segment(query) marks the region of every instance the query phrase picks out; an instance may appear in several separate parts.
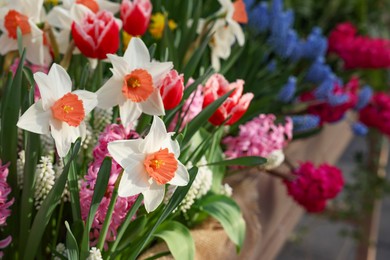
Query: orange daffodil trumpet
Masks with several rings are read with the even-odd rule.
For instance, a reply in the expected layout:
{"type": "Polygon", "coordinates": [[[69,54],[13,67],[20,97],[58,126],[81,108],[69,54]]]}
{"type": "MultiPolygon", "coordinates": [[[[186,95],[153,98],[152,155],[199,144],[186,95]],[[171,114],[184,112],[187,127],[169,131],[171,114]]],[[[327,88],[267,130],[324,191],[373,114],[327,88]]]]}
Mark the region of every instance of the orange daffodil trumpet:
{"type": "Polygon", "coordinates": [[[48,74],[40,72],[35,73],[34,77],[41,94],[41,99],[31,106],[19,119],[17,126],[25,130],[39,134],[51,134],[54,139],[57,151],[60,157],[65,157],[69,150],[72,143],[79,137],[85,137],[86,127],[84,120],[85,116],[97,106],[97,95],[88,91],[82,90],[77,90],[72,92],[72,83],[71,79],[65,70],[57,64],[53,64],[48,74]]]}
{"type": "Polygon", "coordinates": [[[171,139],[172,133],[167,133],[164,123],[159,117],[154,116],[152,125],[149,133],[144,139],[117,141],[112,142],[108,144],[108,149],[113,159],[117,162],[124,168],[124,172],[119,184],[118,191],[118,195],[122,197],[127,197],[142,193],[144,197],[144,203],[146,211],[150,212],[154,210],[160,205],[163,200],[165,191],[165,184],[169,184],[179,186],[184,186],[188,184],[189,180],[189,175],[187,169],[178,159],[180,152],[180,148],[177,141],[171,139]]]}
{"type": "Polygon", "coordinates": [[[161,84],[166,74],[171,70],[173,66],[171,62],[162,62],[150,61],[150,56],[147,48],[140,38],[132,38],[126,51],[122,58],[116,55],[106,54],[113,66],[112,70],[113,76],[97,91],[98,99],[98,107],[106,109],[119,104],[120,116],[123,125],[127,126],[138,118],[142,112],[151,115],[164,115],[165,113],[162,99],[158,88],[161,84]]]}

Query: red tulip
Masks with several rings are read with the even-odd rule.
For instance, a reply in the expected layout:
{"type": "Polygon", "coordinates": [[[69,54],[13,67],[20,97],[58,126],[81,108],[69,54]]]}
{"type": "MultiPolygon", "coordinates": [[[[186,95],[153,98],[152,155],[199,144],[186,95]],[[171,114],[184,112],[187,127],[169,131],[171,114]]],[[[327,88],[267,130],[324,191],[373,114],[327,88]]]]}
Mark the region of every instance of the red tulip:
{"type": "Polygon", "coordinates": [[[115,53],[119,47],[119,34],[120,26],[111,13],[106,11],[100,11],[97,14],[91,13],[86,14],[80,24],[73,21],[72,28],[72,34],[75,44],[86,57],[90,58],[105,59],[107,54],[115,53]]]}
{"type": "Polygon", "coordinates": [[[152,11],[152,5],[150,0],[132,0],[134,1],[127,0],[123,0],[123,1],[120,7],[120,16],[123,22],[123,29],[129,34],[133,36],[139,36],[144,34],[147,29],[149,24],[152,11]]]}
{"type": "Polygon", "coordinates": [[[253,93],[247,93],[242,96],[244,81],[242,80],[237,80],[236,82],[230,83],[220,74],[214,74],[206,83],[204,90],[204,94],[203,109],[209,105],[220,97],[227,93],[233,89],[235,89],[220,107],[214,113],[209,119],[209,122],[215,125],[221,125],[224,121],[228,119],[226,123],[227,125],[231,125],[238,121],[241,118],[248,108],[251,101],[253,97],[253,93]]]}
{"type": "Polygon", "coordinates": [[[160,90],[161,95],[163,100],[164,108],[167,110],[175,108],[180,102],[182,100],[184,88],[184,79],[183,74],[180,74],[180,76],[176,70],[171,70],[166,76],[163,81],[160,90]]]}

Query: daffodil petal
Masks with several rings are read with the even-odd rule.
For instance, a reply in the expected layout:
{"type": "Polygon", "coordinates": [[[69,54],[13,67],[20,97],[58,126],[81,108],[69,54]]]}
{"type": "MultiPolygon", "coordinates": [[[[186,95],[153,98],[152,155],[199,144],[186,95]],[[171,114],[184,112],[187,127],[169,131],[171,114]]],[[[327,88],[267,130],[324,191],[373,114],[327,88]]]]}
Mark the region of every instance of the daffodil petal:
{"type": "Polygon", "coordinates": [[[116,105],[118,105],[118,97],[122,97],[119,95],[122,95],[121,90],[122,86],[122,82],[114,77],[112,77],[96,92],[98,101],[97,107],[105,109],[110,108],[116,105]]]}
{"type": "Polygon", "coordinates": [[[72,91],[72,81],[69,75],[63,67],[55,63],[53,63],[48,75],[51,79],[52,80],[51,84],[55,84],[56,86],[57,98],[60,98],[66,94],[72,91]]]}
{"type": "Polygon", "coordinates": [[[160,94],[158,90],[156,89],[149,97],[146,101],[142,102],[139,103],[140,108],[142,111],[143,112],[150,115],[165,115],[165,112],[163,102],[160,94]]]}
{"type": "Polygon", "coordinates": [[[98,102],[97,99],[97,95],[98,94],[83,90],[77,90],[73,92],[71,92],[77,95],[83,102],[83,106],[85,111],[85,115],[86,115],[92,111],[96,106],[98,102]]]}
{"type": "Polygon", "coordinates": [[[124,58],[118,56],[113,54],[107,54],[107,58],[109,59],[113,66],[112,73],[113,71],[114,76],[122,81],[125,75],[131,72],[130,66],[129,65],[124,58]]]}
{"type": "Polygon", "coordinates": [[[122,123],[125,126],[127,126],[132,123],[136,120],[138,119],[142,112],[138,104],[129,100],[127,100],[122,103],[123,104],[119,104],[120,116],[122,123]]]}
{"type": "Polygon", "coordinates": [[[142,163],[138,162],[133,164],[127,168],[125,170],[120,181],[118,189],[118,195],[121,197],[127,197],[139,194],[144,192],[149,189],[150,185],[148,181],[148,176],[142,163]]]}
{"type": "Polygon", "coordinates": [[[168,133],[169,136],[165,137],[165,138],[161,144],[161,148],[164,149],[164,148],[168,148],[169,151],[174,154],[177,159],[180,155],[180,148],[179,144],[177,140],[172,140],[171,136],[175,133],[168,133]]]}
{"type": "Polygon", "coordinates": [[[43,109],[41,100],[39,100],[39,101],[32,105],[19,119],[17,126],[22,129],[39,134],[48,134],[50,133],[49,128],[49,123],[51,116],[51,112],[50,110],[46,111],[43,109]]]}
{"type": "Polygon", "coordinates": [[[121,6],[117,3],[115,3],[108,1],[104,1],[98,0],[98,3],[101,9],[106,10],[114,14],[118,12],[120,7],[121,6]]]}
{"type": "Polygon", "coordinates": [[[58,120],[54,119],[50,120],[51,134],[54,139],[58,155],[61,157],[65,157],[68,152],[69,152],[71,145],[71,143],[75,142],[77,138],[86,136],[85,135],[85,129],[86,127],[84,122],[83,122],[77,127],[69,126],[66,122],[62,122],[58,120]]]}
{"type": "Polygon", "coordinates": [[[145,208],[148,213],[155,210],[161,203],[163,201],[165,190],[165,185],[158,185],[157,183],[153,181],[148,190],[146,190],[142,193],[144,197],[144,202],[145,208]]]}
{"type": "Polygon", "coordinates": [[[55,6],[48,14],[46,18],[47,22],[54,27],[57,27],[63,29],[70,29],[70,25],[71,25],[73,21],[70,15],[69,11],[68,11],[61,6],[55,6]]]}
{"type": "Polygon", "coordinates": [[[16,50],[17,50],[17,41],[8,37],[9,36],[5,33],[3,33],[0,37],[0,54],[3,55],[4,55],[11,51],[16,50]]]}
{"type": "MultiPolygon", "coordinates": [[[[126,168],[129,166],[127,161],[126,160],[130,158],[131,161],[131,157],[133,154],[137,154],[141,153],[140,148],[141,143],[142,145],[143,139],[137,139],[135,140],[121,140],[110,142],[107,147],[110,154],[115,160],[118,163],[124,168],[126,168]]],[[[134,159],[137,160],[137,157],[134,159]]]]}
{"type": "Polygon", "coordinates": [[[148,72],[152,75],[153,81],[155,87],[160,87],[164,78],[169,71],[173,68],[173,63],[171,62],[161,62],[153,61],[148,69],[148,72]]]}
{"type": "Polygon", "coordinates": [[[130,66],[130,69],[133,70],[137,68],[143,68],[147,66],[150,62],[150,55],[148,50],[146,46],[141,39],[134,37],[130,40],[130,42],[126,51],[125,52],[124,57],[130,66]]]}
{"type": "Polygon", "coordinates": [[[165,139],[167,136],[166,128],[163,122],[159,117],[155,116],[154,115],[152,124],[150,130],[148,134],[145,138],[144,141],[143,152],[146,153],[150,153],[155,152],[162,148],[162,144],[165,139]]]}
{"type": "Polygon", "coordinates": [[[179,186],[184,186],[188,184],[189,180],[189,174],[186,168],[183,164],[178,161],[178,169],[175,174],[175,175],[172,180],[168,182],[169,184],[179,186]]]}

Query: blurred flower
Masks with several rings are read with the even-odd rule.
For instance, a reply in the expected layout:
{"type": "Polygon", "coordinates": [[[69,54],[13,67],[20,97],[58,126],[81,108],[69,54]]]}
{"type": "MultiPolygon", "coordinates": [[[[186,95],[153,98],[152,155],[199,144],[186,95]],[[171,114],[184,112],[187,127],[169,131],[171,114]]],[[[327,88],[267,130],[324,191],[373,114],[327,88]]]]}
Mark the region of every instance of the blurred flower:
{"type": "MultiPolygon", "coordinates": [[[[88,216],[95,187],[98,172],[105,157],[111,156],[107,148],[108,143],[115,140],[123,140],[139,138],[138,134],[132,130],[124,128],[123,125],[111,124],[106,126],[105,130],[100,134],[98,143],[93,151],[93,155],[94,161],[89,165],[87,174],[81,182],[80,194],[81,214],[84,221],[88,216]]],[[[122,169],[120,165],[114,160],[112,161],[110,176],[106,192],[100,204],[97,212],[94,217],[90,234],[91,245],[96,245],[98,241],[99,235],[104,222],[116,181],[122,169]]],[[[114,207],[112,218],[109,227],[109,231],[106,238],[106,242],[110,242],[116,239],[117,230],[124,220],[128,212],[131,208],[138,196],[131,196],[126,198],[118,197],[114,207]]]]}
{"type": "Polygon", "coordinates": [[[359,79],[356,77],[352,77],[348,83],[344,86],[342,86],[340,81],[334,80],[332,86],[332,78],[329,83],[325,82],[322,84],[328,84],[328,87],[324,88],[325,90],[320,92],[321,94],[320,96],[317,91],[317,96],[321,98],[317,100],[321,102],[316,102],[316,98],[315,95],[317,90],[310,92],[303,93],[300,97],[300,100],[304,102],[314,102],[310,105],[307,110],[311,114],[318,115],[320,118],[320,125],[321,125],[327,122],[330,123],[336,122],[343,118],[343,117],[348,110],[355,107],[358,99],[357,95],[359,86],[359,79]]]}
{"type": "MultiPolygon", "coordinates": [[[[160,39],[162,38],[165,27],[165,22],[167,18],[167,14],[163,14],[159,12],[153,14],[151,18],[152,21],[150,25],[149,30],[150,34],[156,39],[160,39]]],[[[173,31],[174,30],[177,28],[177,24],[171,19],[169,19],[168,22],[168,28],[173,31]]]]}
{"type": "Polygon", "coordinates": [[[150,61],[150,55],[147,48],[141,39],[137,38],[132,38],[128,48],[122,57],[111,54],[107,55],[113,66],[112,70],[113,76],[97,91],[98,99],[98,107],[103,108],[108,108],[119,105],[121,122],[126,126],[138,119],[142,112],[151,115],[164,115],[165,113],[162,99],[158,88],[161,84],[163,79],[173,66],[171,62],[162,62],[150,61]]]}
{"type": "Polygon", "coordinates": [[[285,125],[275,123],[276,117],[272,114],[260,114],[259,116],[244,124],[239,126],[239,134],[235,137],[229,136],[223,139],[223,143],[226,147],[225,154],[227,158],[235,158],[247,156],[259,156],[267,158],[274,152],[283,149],[291,139],[292,135],[291,119],[286,117],[285,125]]]}
{"type": "Polygon", "coordinates": [[[360,122],[354,122],[351,126],[353,133],[358,136],[365,136],[368,132],[369,129],[368,128],[366,125],[360,122]]]}
{"type": "Polygon", "coordinates": [[[318,57],[312,64],[309,68],[305,76],[305,81],[316,84],[320,84],[321,83],[325,80],[329,78],[334,77],[333,73],[331,69],[328,65],[325,64],[325,61],[323,57],[318,57]]]}
{"type": "Polygon", "coordinates": [[[72,82],[66,71],[60,65],[53,64],[48,74],[38,72],[34,74],[34,79],[37,84],[43,98],[31,106],[19,119],[17,125],[18,127],[31,132],[48,135],[50,132],[54,139],[57,150],[60,157],[64,157],[68,152],[73,141],[74,143],[79,136],[84,137],[86,127],[83,119],[97,104],[96,94],[83,90],[77,90],[71,93],[72,87],[72,82]]]}
{"type": "Polygon", "coordinates": [[[120,16],[123,23],[123,30],[130,35],[135,36],[142,36],[146,31],[149,24],[152,10],[152,3],[148,0],[123,0],[120,7],[120,16]]]}
{"type": "Polygon", "coordinates": [[[362,69],[379,68],[386,68],[390,67],[390,40],[378,38],[369,38],[371,37],[357,35],[357,29],[351,23],[348,22],[337,25],[331,32],[329,36],[329,52],[335,52],[344,62],[344,68],[349,69],[364,68],[362,69]]]}
{"type": "Polygon", "coordinates": [[[23,39],[23,47],[26,48],[26,59],[34,64],[41,65],[48,65],[51,63],[52,59],[48,45],[46,41],[44,32],[36,25],[42,23],[41,19],[43,10],[43,0],[14,0],[0,9],[0,29],[2,33],[0,37],[0,54],[4,55],[11,51],[18,50],[17,37],[17,28],[19,27],[21,31],[23,39]]]}
{"type": "MultiPolygon", "coordinates": [[[[11,192],[11,188],[9,184],[7,182],[7,178],[9,171],[8,169],[9,163],[3,165],[0,159],[0,228],[6,225],[6,221],[9,216],[11,215],[11,210],[8,208],[14,203],[14,199],[8,200],[8,196],[11,192]]],[[[1,239],[0,240],[0,249],[4,249],[5,248],[11,243],[12,239],[10,235],[5,238],[1,239]]],[[[0,250],[0,258],[1,258],[3,254],[0,250]]]]}
{"type": "Polygon", "coordinates": [[[344,182],[341,170],[336,167],[327,164],[323,164],[316,168],[311,161],[300,163],[299,167],[292,172],[297,177],[292,181],[284,181],[288,191],[288,194],[292,196],[294,200],[302,206],[309,212],[315,213],[323,211],[326,205],[326,201],[335,197],[342,189],[344,185],[344,182]]]}
{"type": "Polygon", "coordinates": [[[171,139],[171,133],[167,133],[163,121],[158,117],[154,115],[152,124],[149,134],[143,139],[119,141],[109,142],[108,149],[113,158],[124,168],[124,172],[118,188],[118,195],[121,197],[133,196],[142,193],[144,197],[144,204],[147,212],[154,211],[161,203],[164,197],[166,183],[178,186],[184,186],[188,184],[189,178],[188,172],[185,166],[177,159],[180,154],[180,148],[178,142],[171,139]]]}
{"type": "Polygon", "coordinates": [[[88,257],[87,256],[87,260],[103,260],[101,253],[99,249],[95,247],[92,247],[89,252],[90,253],[88,257]]]}
{"type": "Polygon", "coordinates": [[[221,125],[227,119],[226,125],[231,125],[238,121],[241,118],[248,108],[251,101],[254,95],[251,93],[242,94],[243,90],[244,80],[238,80],[235,82],[230,83],[225,79],[223,75],[219,74],[213,74],[208,80],[205,85],[204,90],[204,94],[203,109],[209,105],[216,100],[230,91],[234,89],[234,90],[230,95],[224,102],[214,113],[209,119],[209,122],[215,125],[221,125]]]}
{"type": "Polygon", "coordinates": [[[369,127],[376,128],[384,134],[390,136],[390,96],[383,92],[378,92],[373,95],[371,100],[369,104],[364,108],[359,111],[359,120],[364,124],[369,127]]]}
{"type": "Polygon", "coordinates": [[[317,27],[313,27],[313,28],[306,41],[302,47],[303,53],[302,52],[302,57],[310,60],[314,60],[319,57],[324,57],[326,53],[327,49],[327,38],[323,36],[321,28],[317,27]]]}
{"type": "Polygon", "coordinates": [[[285,160],[285,156],[283,152],[283,150],[275,150],[272,152],[266,157],[267,161],[264,165],[261,165],[261,167],[267,170],[271,170],[276,168],[280,166],[284,161],[285,160]]]}
{"type": "Polygon", "coordinates": [[[222,183],[219,191],[219,194],[224,195],[228,197],[231,197],[233,194],[233,188],[227,183],[223,184],[222,183]]]}
{"type": "Polygon", "coordinates": [[[24,174],[25,156],[25,152],[26,151],[22,150],[18,153],[17,164],[17,183],[19,187],[19,189],[23,189],[24,174]]]}
{"type": "Polygon", "coordinates": [[[78,22],[72,22],[72,36],[75,44],[82,54],[89,58],[100,59],[107,59],[106,55],[114,53],[119,49],[119,34],[120,26],[111,13],[106,11],[100,11],[97,13],[87,13],[79,24],[78,22]]]}
{"type": "Polygon", "coordinates": [[[355,106],[355,109],[359,111],[368,105],[373,95],[373,91],[371,87],[367,85],[360,90],[360,91],[358,95],[358,100],[355,106]]]}
{"type": "MultiPolygon", "coordinates": [[[[67,250],[64,244],[62,243],[58,243],[56,247],[56,249],[57,253],[58,253],[66,258],[68,255],[67,250]]],[[[63,259],[57,256],[54,256],[53,260],[60,260],[63,259]]]]}
{"type": "Polygon", "coordinates": [[[264,32],[269,29],[270,25],[270,16],[268,10],[268,3],[266,2],[261,2],[253,7],[253,0],[246,0],[245,3],[246,1],[247,10],[249,18],[249,24],[251,25],[260,33],[264,32]]]}
{"type": "Polygon", "coordinates": [[[309,131],[319,127],[320,123],[320,117],[316,115],[307,114],[305,115],[299,115],[291,116],[292,121],[293,123],[294,133],[301,132],[309,131]]]}
{"type": "Polygon", "coordinates": [[[171,70],[165,77],[160,88],[160,91],[165,109],[167,110],[175,108],[181,101],[183,96],[184,86],[184,78],[183,74],[180,74],[180,76],[176,70],[171,70]]]}
{"type": "Polygon", "coordinates": [[[296,77],[292,76],[290,76],[287,83],[285,84],[279,92],[276,99],[284,103],[287,103],[292,101],[294,97],[296,90],[296,81],[297,81],[296,77]]]}

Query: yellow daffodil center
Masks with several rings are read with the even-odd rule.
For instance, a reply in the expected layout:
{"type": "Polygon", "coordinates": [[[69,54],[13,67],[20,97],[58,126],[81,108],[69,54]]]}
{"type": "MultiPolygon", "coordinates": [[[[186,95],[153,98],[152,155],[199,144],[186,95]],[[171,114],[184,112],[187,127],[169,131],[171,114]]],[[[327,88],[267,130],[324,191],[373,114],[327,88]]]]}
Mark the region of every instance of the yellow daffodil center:
{"type": "Polygon", "coordinates": [[[152,94],[154,90],[152,77],[146,70],[142,69],[137,69],[128,74],[124,78],[124,83],[122,87],[122,94],[127,98],[134,102],[142,102],[148,99],[151,94],[152,94]]]}
{"type": "Polygon", "coordinates": [[[76,127],[80,125],[83,120],[85,116],[85,112],[82,100],[80,100],[76,94],[68,93],[54,103],[54,104],[51,108],[53,117],[61,121],[68,123],[68,125],[76,127]]]}
{"type": "Polygon", "coordinates": [[[169,153],[169,150],[166,148],[158,151],[154,153],[147,155],[144,161],[144,165],[146,170],[150,177],[154,179],[159,185],[165,184],[171,180],[174,176],[178,168],[178,163],[173,153],[169,153]]]}
{"type": "MultiPolygon", "coordinates": [[[[151,23],[149,29],[149,31],[151,34],[155,39],[159,39],[162,38],[165,26],[166,15],[163,14],[159,12],[151,16],[151,23]]],[[[177,28],[177,24],[171,19],[169,20],[168,21],[168,27],[171,29],[169,30],[173,30],[177,28]]]]}

